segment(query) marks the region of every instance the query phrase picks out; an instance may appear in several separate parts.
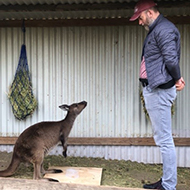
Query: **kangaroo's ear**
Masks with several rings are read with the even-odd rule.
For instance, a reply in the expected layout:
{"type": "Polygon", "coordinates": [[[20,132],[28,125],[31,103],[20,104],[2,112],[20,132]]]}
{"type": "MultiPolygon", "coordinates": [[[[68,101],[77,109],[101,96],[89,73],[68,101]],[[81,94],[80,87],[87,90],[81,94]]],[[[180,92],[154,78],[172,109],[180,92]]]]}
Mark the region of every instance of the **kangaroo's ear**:
{"type": "Polygon", "coordinates": [[[69,106],[65,104],[60,106],[59,107],[59,108],[65,111],[68,111],[69,110],[69,106]]]}

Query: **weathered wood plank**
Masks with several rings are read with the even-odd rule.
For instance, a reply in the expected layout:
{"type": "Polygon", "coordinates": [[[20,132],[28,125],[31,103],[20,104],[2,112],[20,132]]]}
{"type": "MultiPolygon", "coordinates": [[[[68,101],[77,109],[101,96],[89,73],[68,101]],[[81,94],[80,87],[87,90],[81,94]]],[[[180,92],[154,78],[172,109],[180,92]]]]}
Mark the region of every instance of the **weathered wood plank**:
{"type": "Polygon", "coordinates": [[[25,179],[7,178],[0,178],[0,189],[7,190],[13,190],[11,189],[18,190],[40,190],[38,189],[47,190],[57,189],[72,190],[113,190],[141,190],[141,188],[130,188],[107,186],[86,185],[76,184],[63,183],[49,182],[45,182],[42,180],[33,180],[25,179]]]}
{"type": "MultiPolygon", "coordinates": [[[[137,138],[128,138],[124,137],[120,138],[105,138],[97,137],[99,138],[87,137],[79,137],[73,138],[75,137],[70,137],[68,140],[68,144],[71,145],[76,145],[91,146],[89,145],[98,146],[155,146],[155,144],[153,138],[149,137],[137,138]]],[[[0,144],[3,145],[12,145],[16,143],[17,137],[0,137],[0,144]]],[[[190,138],[174,138],[175,145],[178,146],[190,146],[190,138]]]]}
{"type": "MultiPolygon", "coordinates": [[[[129,18],[103,18],[101,19],[59,19],[53,20],[55,19],[50,20],[46,19],[47,20],[25,20],[25,26],[28,27],[61,27],[80,26],[117,26],[134,25],[138,26],[138,21],[132,22],[129,21],[129,18]]],[[[171,17],[166,17],[175,24],[190,24],[190,16],[169,16],[171,17]]],[[[0,21],[0,27],[18,27],[22,26],[22,20],[4,20],[0,21]]]]}

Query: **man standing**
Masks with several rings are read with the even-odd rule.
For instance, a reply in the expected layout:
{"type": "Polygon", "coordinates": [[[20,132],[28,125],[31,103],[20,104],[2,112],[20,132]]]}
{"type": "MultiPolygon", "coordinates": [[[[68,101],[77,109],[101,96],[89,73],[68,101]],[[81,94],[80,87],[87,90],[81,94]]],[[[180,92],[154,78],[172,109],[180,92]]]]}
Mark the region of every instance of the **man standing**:
{"type": "Polygon", "coordinates": [[[135,7],[134,15],[129,19],[132,21],[138,19],[139,25],[144,26],[148,33],[143,46],[142,56],[140,70],[140,78],[143,88],[143,94],[147,111],[148,111],[152,125],[155,144],[160,147],[163,163],[163,176],[158,182],[151,184],[146,184],[142,187],[146,189],[175,190],[177,182],[177,167],[175,147],[173,140],[171,126],[171,106],[176,97],[176,90],[180,91],[184,88],[185,82],[181,76],[179,64],[180,56],[180,35],[178,30],[173,23],[169,21],[158,11],[156,3],[151,0],[140,0],[135,7]]]}

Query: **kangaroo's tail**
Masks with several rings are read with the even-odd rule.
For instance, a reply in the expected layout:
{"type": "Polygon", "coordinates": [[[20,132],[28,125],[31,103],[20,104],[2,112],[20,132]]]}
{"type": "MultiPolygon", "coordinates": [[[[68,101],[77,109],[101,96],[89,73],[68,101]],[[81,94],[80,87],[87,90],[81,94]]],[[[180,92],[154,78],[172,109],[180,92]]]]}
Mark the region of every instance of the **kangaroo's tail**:
{"type": "Polygon", "coordinates": [[[13,152],[13,156],[10,164],[8,168],[2,171],[0,171],[0,177],[7,177],[13,175],[16,170],[20,164],[20,160],[13,152]]]}

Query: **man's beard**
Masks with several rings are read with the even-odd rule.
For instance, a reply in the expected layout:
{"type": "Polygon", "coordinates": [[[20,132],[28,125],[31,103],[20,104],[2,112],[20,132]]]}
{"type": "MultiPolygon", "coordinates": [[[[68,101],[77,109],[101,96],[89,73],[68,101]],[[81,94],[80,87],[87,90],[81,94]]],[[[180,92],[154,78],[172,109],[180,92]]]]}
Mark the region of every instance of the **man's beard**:
{"type": "Polygon", "coordinates": [[[147,15],[146,20],[146,24],[144,26],[145,30],[149,31],[149,27],[152,25],[155,20],[151,18],[150,19],[147,15]]]}
{"type": "Polygon", "coordinates": [[[144,25],[145,30],[148,31],[149,31],[149,26],[148,25],[144,25]]]}

